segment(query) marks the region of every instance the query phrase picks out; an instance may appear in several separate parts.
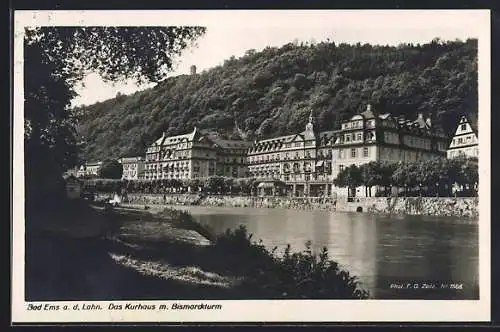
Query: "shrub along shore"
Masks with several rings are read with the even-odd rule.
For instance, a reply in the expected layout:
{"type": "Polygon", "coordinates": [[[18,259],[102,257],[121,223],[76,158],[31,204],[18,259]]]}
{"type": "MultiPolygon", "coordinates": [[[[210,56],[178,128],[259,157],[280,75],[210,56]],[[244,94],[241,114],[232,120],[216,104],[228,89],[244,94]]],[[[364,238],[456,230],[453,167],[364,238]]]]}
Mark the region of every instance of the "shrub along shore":
{"type": "Polygon", "coordinates": [[[340,268],[338,264],[330,259],[326,249],[319,253],[312,253],[310,243],[306,243],[303,251],[294,253],[288,245],[283,254],[277,254],[277,250],[269,250],[260,242],[255,242],[244,227],[217,235],[199,223],[188,213],[172,209],[164,209],[157,214],[140,209],[114,208],[95,212],[105,218],[99,222],[103,227],[95,227],[95,234],[88,234],[84,237],[75,237],[76,232],[70,232],[72,220],[70,215],[65,216],[65,231],[58,231],[56,225],[50,229],[31,228],[28,235],[26,266],[27,298],[32,301],[66,300],[189,299],[359,299],[369,298],[369,294],[355,277],[340,268]]]}

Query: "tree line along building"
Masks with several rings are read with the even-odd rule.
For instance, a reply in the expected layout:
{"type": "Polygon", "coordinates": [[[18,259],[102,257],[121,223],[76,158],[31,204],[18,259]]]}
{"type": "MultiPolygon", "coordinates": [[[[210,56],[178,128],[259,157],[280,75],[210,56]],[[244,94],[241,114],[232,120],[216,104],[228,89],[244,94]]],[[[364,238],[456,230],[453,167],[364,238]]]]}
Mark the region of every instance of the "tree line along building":
{"type": "MultiPolygon", "coordinates": [[[[301,133],[252,141],[222,139],[217,135],[194,128],[192,132],[183,135],[169,136],[164,134],[149,146],[144,157],[120,158],[124,170],[123,178],[148,180],[167,179],[190,179],[220,176],[239,178],[252,177],[260,181],[261,193],[272,194],[277,183],[284,186],[284,193],[291,196],[317,196],[347,195],[347,188],[338,188],[333,185],[333,181],[342,170],[351,165],[361,165],[372,161],[411,162],[436,158],[451,158],[459,155],[478,156],[477,128],[466,117],[462,117],[453,138],[447,137],[439,125],[433,125],[431,119],[419,113],[415,119],[407,119],[403,117],[395,117],[388,113],[380,113],[369,104],[364,111],[341,122],[340,129],[318,132],[315,128],[314,114],[310,113],[308,122],[301,133]]],[[[363,196],[366,191],[361,187],[350,195],[363,196]]]]}

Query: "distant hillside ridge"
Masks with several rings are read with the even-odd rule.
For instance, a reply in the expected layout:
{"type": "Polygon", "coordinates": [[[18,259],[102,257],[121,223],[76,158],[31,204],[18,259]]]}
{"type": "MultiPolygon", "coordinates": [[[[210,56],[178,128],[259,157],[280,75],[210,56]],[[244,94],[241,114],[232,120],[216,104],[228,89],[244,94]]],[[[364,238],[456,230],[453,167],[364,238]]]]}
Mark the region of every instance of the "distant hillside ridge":
{"type": "Polygon", "coordinates": [[[302,131],[312,109],[315,119],[315,131],[330,130],[338,127],[340,121],[361,111],[370,103],[379,111],[415,118],[420,111],[431,117],[434,124],[438,122],[449,135],[454,129],[461,114],[477,116],[478,105],[477,39],[447,41],[435,40],[425,44],[402,44],[398,46],[375,46],[367,44],[336,44],[332,42],[310,43],[289,43],[281,47],[268,47],[261,51],[249,50],[240,58],[231,57],[221,65],[202,72],[167,78],[153,88],[82,107],[77,110],[81,116],[77,133],[87,142],[82,157],[85,161],[145,154],[146,147],[165,132],[168,136],[192,131],[194,127],[219,133],[228,138],[242,137],[249,140],[296,133],[302,131]]]}

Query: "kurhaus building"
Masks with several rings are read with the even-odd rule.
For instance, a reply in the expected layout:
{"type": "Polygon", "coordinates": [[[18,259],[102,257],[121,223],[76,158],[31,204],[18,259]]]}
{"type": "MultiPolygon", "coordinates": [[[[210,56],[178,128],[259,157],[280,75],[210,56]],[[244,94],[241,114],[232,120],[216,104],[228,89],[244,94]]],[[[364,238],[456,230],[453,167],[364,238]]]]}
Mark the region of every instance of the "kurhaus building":
{"type": "MultiPolygon", "coordinates": [[[[344,168],[353,165],[358,166],[373,161],[404,162],[446,157],[447,137],[440,128],[432,126],[430,118],[425,119],[421,112],[415,120],[393,117],[389,113],[379,114],[369,104],[366,110],[341,123],[340,129],[332,131],[315,132],[312,112],[304,132],[297,134],[256,141],[248,153],[249,175],[264,181],[274,179],[283,181],[287,187],[287,193],[296,196],[329,196],[333,194],[344,196],[348,195],[347,189],[334,187],[333,181],[344,168]]],[[[349,195],[362,197],[366,191],[361,187],[349,195]]]]}
{"type": "MultiPolygon", "coordinates": [[[[333,160],[332,165],[332,177],[335,178],[346,167],[353,165],[359,166],[372,161],[389,162],[412,162],[437,158],[445,158],[448,139],[441,128],[437,126],[432,127],[431,118],[424,118],[423,113],[419,113],[416,120],[410,120],[403,117],[394,117],[388,113],[380,114],[373,109],[371,105],[367,105],[366,110],[359,114],[355,115],[348,120],[342,122],[340,130],[336,132],[332,149],[333,160]]],[[[365,192],[361,186],[350,196],[363,196],[365,192]]],[[[348,195],[346,188],[336,188],[336,192],[342,195],[348,195]]]]}
{"type": "Polygon", "coordinates": [[[285,183],[288,195],[296,196],[329,196],[332,190],[332,158],[331,139],[334,132],[328,131],[316,133],[314,129],[313,116],[311,111],[308,122],[303,132],[296,134],[255,141],[253,145],[248,152],[249,175],[263,181],[278,180],[285,183]]]}
{"type": "MultiPolygon", "coordinates": [[[[254,177],[264,186],[274,187],[278,183],[284,185],[286,194],[292,196],[311,196],[316,197],[337,195],[347,195],[347,189],[334,187],[333,181],[344,168],[353,165],[360,165],[373,161],[387,161],[391,162],[424,160],[434,158],[445,158],[448,140],[439,126],[432,126],[430,118],[425,118],[421,112],[415,120],[394,117],[388,113],[380,114],[368,104],[366,110],[342,122],[338,130],[317,132],[314,127],[314,119],[312,111],[304,131],[296,134],[259,140],[251,142],[240,140],[226,140],[214,135],[203,132],[195,128],[191,133],[168,137],[164,134],[147,149],[144,176],[145,180],[174,178],[183,179],[201,178],[216,175],[232,177],[254,177]]],[[[361,196],[366,192],[361,187],[350,195],[361,196]]],[[[275,193],[273,189],[264,193],[275,193]]]]}
{"type": "Polygon", "coordinates": [[[202,132],[196,128],[190,133],[174,136],[167,136],[164,134],[147,148],[145,163],[144,180],[167,179],[190,179],[207,177],[216,175],[232,177],[247,177],[246,156],[246,152],[251,143],[249,142],[233,140],[225,140],[213,135],[202,132]]]}

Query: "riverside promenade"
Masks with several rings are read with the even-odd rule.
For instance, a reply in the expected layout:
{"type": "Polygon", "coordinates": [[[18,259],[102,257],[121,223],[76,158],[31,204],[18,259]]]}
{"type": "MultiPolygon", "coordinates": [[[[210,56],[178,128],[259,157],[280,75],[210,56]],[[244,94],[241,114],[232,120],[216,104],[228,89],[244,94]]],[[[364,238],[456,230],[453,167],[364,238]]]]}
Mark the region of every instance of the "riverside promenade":
{"type": "MultiPolygon", "coordinates": [[[[479,214],[479,201],[477,197],[367,197],[356,198],[349,202],[345,197],[334,198],[314,198],[260,197],[215,195],[202,196],[195,194],[129,194],[124,203],[136,206],[153,205],[190,205],[210,207],[239,207],[272,208],[311,210],[321,210],[345,212],[362,212],[386,214],[412,215],[454,216],[462,218],[477,218],[479,214]]],[[[103,199],[107,195],[98,195],[98,199],[103,199]]]]}

